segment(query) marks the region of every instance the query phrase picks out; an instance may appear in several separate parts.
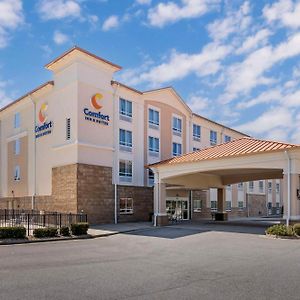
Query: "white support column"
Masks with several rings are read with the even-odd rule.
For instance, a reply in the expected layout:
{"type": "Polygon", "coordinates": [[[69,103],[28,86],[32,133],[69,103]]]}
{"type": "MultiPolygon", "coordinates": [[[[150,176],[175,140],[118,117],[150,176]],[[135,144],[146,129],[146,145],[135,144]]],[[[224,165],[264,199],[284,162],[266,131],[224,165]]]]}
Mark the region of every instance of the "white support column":
{"type": "Polygon", "coordinates": [[[155,173],[154,184],[154,226],[160,226],[167,225],[168,223],[168,217],[166,211],[166,185],[159,180],[159,176],[158,173],[155,173]]]}

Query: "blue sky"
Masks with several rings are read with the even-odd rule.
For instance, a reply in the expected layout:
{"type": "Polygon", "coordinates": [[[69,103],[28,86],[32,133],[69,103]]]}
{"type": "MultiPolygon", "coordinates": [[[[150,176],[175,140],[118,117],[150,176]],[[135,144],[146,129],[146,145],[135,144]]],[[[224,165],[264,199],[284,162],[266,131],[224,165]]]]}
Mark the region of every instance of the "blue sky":
{"type": "Polygon", "coordinates": [[[257,1],[221,0],[65,0],[0,0],[0,107],[20,96],[44,82],[51,79],[51,73],[43,68],[45,64],[75,44],[122,66],[123,70],[117,74],[115,79],[136,88],[143,90],[172,85],[195,112],[257,137],[300,143],[300,50],[300,2],[289,0],[257,1]]]}

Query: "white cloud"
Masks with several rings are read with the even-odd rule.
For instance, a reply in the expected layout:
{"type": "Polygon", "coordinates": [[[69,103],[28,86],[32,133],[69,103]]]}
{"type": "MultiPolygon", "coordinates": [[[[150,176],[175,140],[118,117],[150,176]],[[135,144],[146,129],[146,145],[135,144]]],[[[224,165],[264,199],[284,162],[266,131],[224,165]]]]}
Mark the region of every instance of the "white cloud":
{"type": "Polygon", "coordinates": [[[269,23],[271,23],[275,21],[278,21],[284,26],[296,29],[300,27],[300,3],[298,2],[294,2],[290,0],[282,0],[275,2],[276,3],[266,5],[263,10],[263,14],[266,19],[269,23]]]}
{"type": "Polygon", "coordinates": [[[241,47],[237,49],[236,54],[243,54],[253,50],[259,47],[260,46],[265,45],[268,41],[268,37],[272,34],[270,30],[268,29],[261,29],[255,34],[251,36],[248,36],[244,42],[243,43],[241,47]]]}
{"type": "Polygon", "coordinates": [[[207,25],[207,29],[212,39],[217,40],[224,40],[234,33],[238,33],[240,34],[247,29],[248,29],[251,22],[251,17],[249,16],[250,10],[250,6],[248,1],[245,1],[237,11],[229,11],[225,18],[217,20],[207,25]]]}
{"type": "Polygon", "coordinates": [[[202,113],[207,111],[206,110],[209,108],[209,99],[198,95],[194,95],[190,97],[187,103],[189,107],[190,107],[192,111],[200,114],[204,114],[202,113]]]}
{"type": "Polygon", "coordinates": [[[267,85],[275,81],[271,78],[264,77],[265,72],[269,71],[273,66],[275,64],[300,54],[300,33],[296,33],[288,38],[289,39],[274,47],[266,46],[255,51],[249,54],[243,62],[237,63],[230,66],[227,71],[227,85],[225,91],[225,96],[223,96],[223,102],[227,102],[233,100],[239,94],[246,94],[254,88],[260,85],[267,85]]]}
{"type": "Polygon", "coordinates": [[[119,25],[119,20],[118,16],[114,15],[113,15],[109,17],[104,21],[104,22],[102,26],[102,30],[104,31],[108,31],[112,29],[117,28],[119,25]]]}
{"type": "Polygon", "coordinates": [[[154,86],[163,83],[181,79],[191,74],[195,74],[200,77],[214,74],[221,68],[220,62],[229,52],[232,48],[229,46],[225,46],[214,43],[210,43],[205,46],[200,53],[195,54],[179,53],[177,51],[173,50],[167,62],[161,64],[157,66],[152,67],[147,71],[138,74],[127,83],[130,84],[135,84],[144,82],[148,82],[154,86]]]}
{"type": "Polygon", "coordinates": [[[76,0],[41,0],[38,4],[38,12],[39,12],[42,19],[47,20],[61,19],[70,17],[75,18],[80,18],[81,14],[81,8],[79,4],[76,0]]]}
{"type": "Polygon", "coordinates": [[[69,37],[65,34],[63,34],[63,33],[59,31],[55,31],[53,37],[54,42],[58,45],[60,45],[64,44],[69,41],[69,37]]]}
{"type": "Polygon", "coordinates": [[[290,129],[293,124],[293,119],[291,110],[284,107],[277,106],[270,109],[265,112],[255,119],[251,121],[235,127],[238,130],[249,133],[254,135],[258,135],[267,134],[271,131],[280,129],[281,130],[285,129],[286,130],[290,129]]]}
{"type": "Polygon", "coordinates": [[[150,5],[152,1],[153,0],[136,0],[136,3],[140,5],[150,5]]]}
{"type": "Polygon", "coordinates": [[[0,2],[0,48],[2,48],[6,47],[10,38],[10,34],[11,30],[14,30],[18,28],[24,21],[23,9],[21,0],[3,0],[1,1],[0,2]]]}
{"type": "Polygon", "coordinates": [[[220,0],[181,0],[181,6],[172,1],[165,3],[161,2],[153,8],[149,10],[148,15],[148,20],[150,25],[157,27],[163,27],[169,23],[173,23],[183,19],[194,18],[201,16],[216,8],[216,5],[219,4],[220,0]]]}

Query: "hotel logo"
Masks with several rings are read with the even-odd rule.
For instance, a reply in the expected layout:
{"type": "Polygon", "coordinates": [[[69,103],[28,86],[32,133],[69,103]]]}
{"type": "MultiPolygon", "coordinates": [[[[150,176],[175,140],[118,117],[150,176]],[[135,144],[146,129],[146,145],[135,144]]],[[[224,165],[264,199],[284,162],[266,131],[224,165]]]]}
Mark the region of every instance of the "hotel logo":
{"type": "Polygon", "coordinates": [[[84,111],[85,119],[86,120],[87,120],[94,123],[105,125],[109,125],[110,119],[109,115],[107,115],[103,114],[100,110],[102,109],[103,105],[101,105],[101,103],[103,100],[103,95],[99,93],[97,93],[91,97],[90,102],[92,109],[91,111],[89,108],[84,108],[83,113],[84,111]]]}
{"type": "Polygon", "coordinates": [[[40,108],[38,114],[38,118],[39,124],[35,126],[35,137],[38,138],[42,137],[43,136],[48,135],[52,133],[53,123],[52,121],[47,122],[48,117],[47,112],[48,108],[48,104],[47,103],[43,103],[40,108]]]}

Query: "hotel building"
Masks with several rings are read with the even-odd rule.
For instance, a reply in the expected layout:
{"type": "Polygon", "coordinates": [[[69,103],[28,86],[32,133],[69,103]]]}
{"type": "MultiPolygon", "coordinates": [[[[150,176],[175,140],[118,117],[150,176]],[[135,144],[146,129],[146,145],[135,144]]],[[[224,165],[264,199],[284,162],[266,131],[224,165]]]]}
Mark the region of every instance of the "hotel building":
{"type": "MultiPolygon", "coordinates": [[[[0,208],[17,209],[30,209],[65,212],[87,212],[90,223],[103,223],[150,220],[153,212],[153,173],[146,166],[150,164],[176,156],[240,138],[246,135],[194,113],[172,87],[158,89],[142,92],[114,80],[114,75],[121,67],[75,46],[45,66],[51,72],[54,80],[44,84],[23,96],[0,110],[0,208]]],[[[251,216],[281,214],[282,198],[280,179],[245,183],[226,187],[226,209],[231,216],[251,216]]],[[[188,190],[170,185],[167,189],[166,207],[170,219],[193,219],[210,218],[212,213],[217,207],[217,193],[214,188],[208,191],[188,190]]]]}

